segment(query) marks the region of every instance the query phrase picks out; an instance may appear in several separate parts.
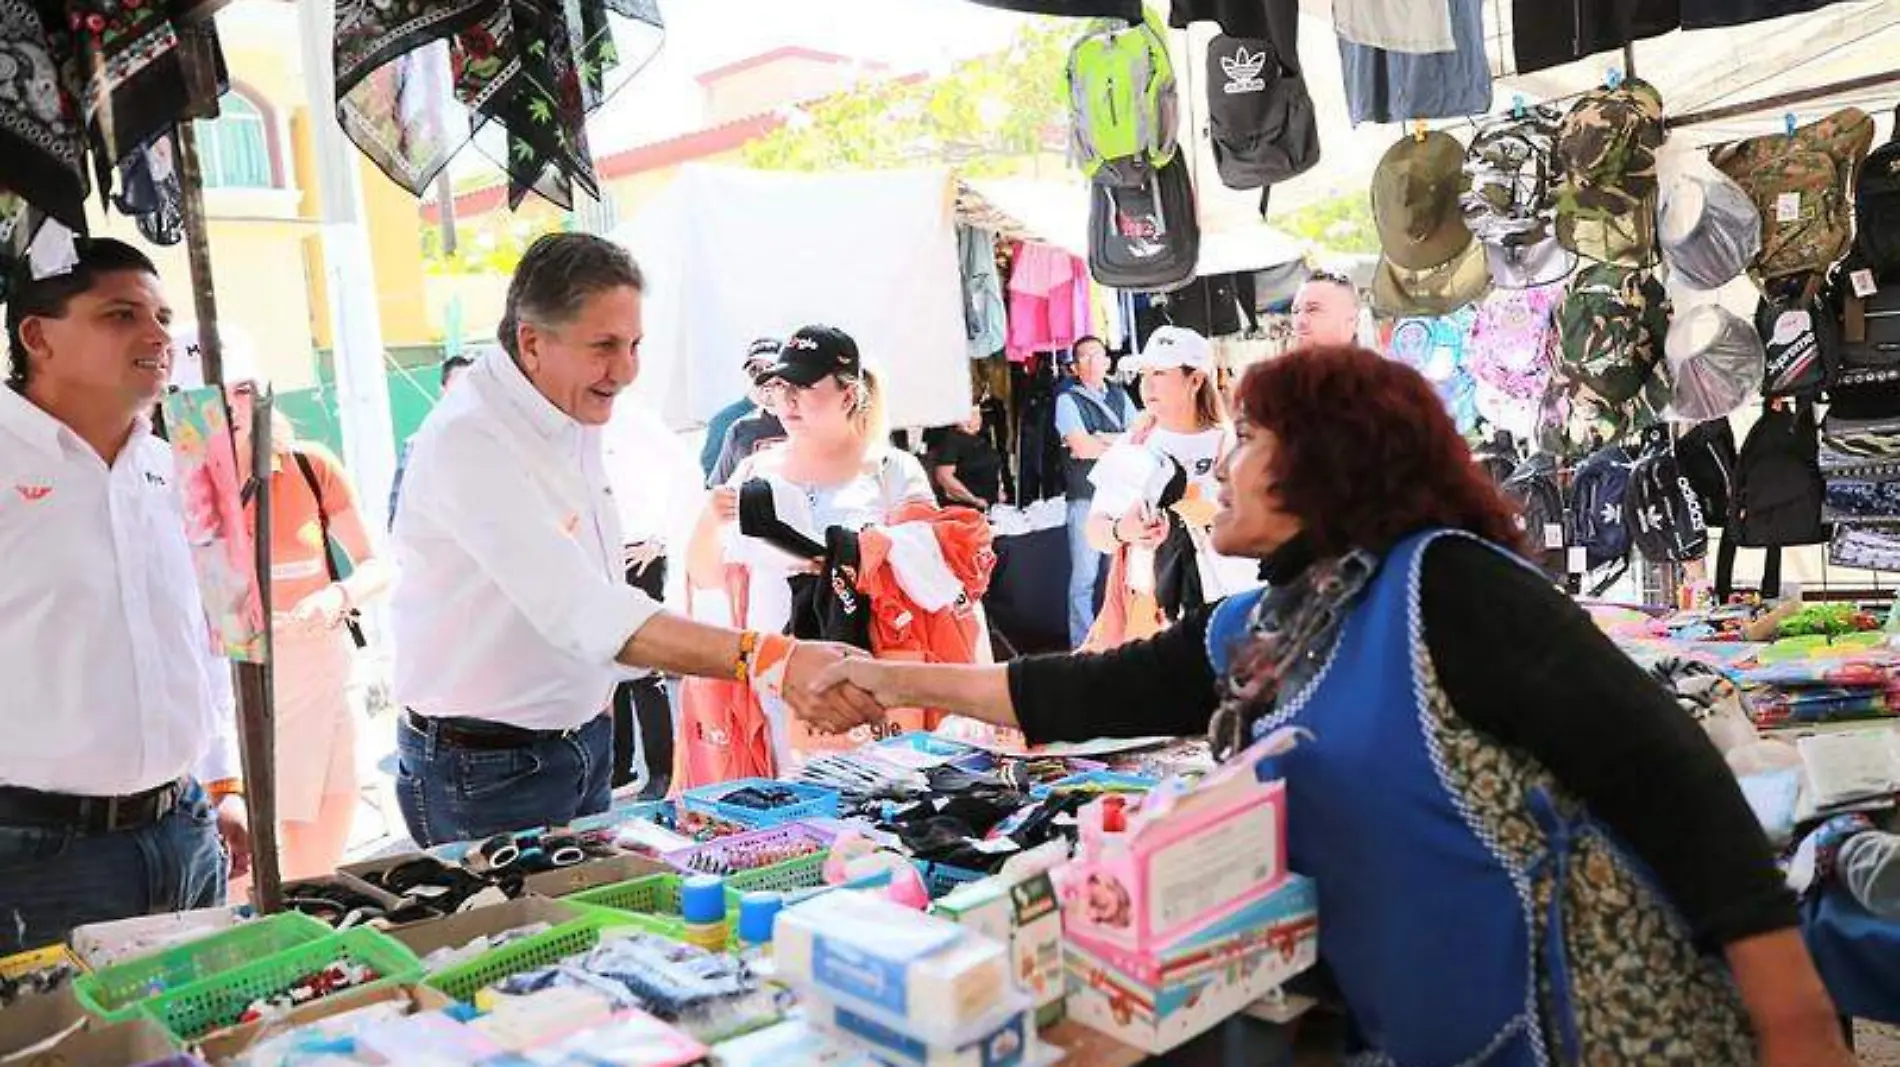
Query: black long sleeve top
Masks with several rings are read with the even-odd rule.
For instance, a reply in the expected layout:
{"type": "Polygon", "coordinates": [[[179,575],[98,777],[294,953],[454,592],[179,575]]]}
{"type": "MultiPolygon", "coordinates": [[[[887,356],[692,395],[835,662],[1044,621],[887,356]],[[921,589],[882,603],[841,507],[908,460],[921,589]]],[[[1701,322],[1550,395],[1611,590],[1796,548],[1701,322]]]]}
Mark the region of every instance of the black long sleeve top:
{"type": "MultiPolygon", "coordinates": [[[[1773,862],[1769,845],[1723,759],[1694,722],[1572,602],[1537,574],[1466,538],[1444,538],[1427,549],[1421,581],[1425,637],[1440,682],[1457,714],[1499,743],[1522,749],[1546,767],[1650,867],[1704,944],[1715,946],[1797,924],[1794,901],[1773,862]]],[[[1191,612],[1156,637],[1098,654],[1030,657],[1010,663],[1009,690],[1022,727],[1032,742],[1205,733],[1218,702],[1217,680],[1204,646],[1211,607],[1191,612]]],[[[1285,582],[1311,564],[1312,552],[1297,540],[1262,568],[1268,581],[1285,582]]]]}

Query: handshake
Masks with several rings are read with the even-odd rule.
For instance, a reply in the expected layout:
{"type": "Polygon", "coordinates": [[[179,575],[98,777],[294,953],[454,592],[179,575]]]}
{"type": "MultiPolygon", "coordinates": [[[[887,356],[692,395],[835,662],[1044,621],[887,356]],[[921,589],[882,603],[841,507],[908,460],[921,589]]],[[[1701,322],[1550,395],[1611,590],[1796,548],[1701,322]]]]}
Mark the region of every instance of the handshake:
{"type": "Polygon", "coordinates": [[[819,733],[844,734],[857,727],[882,723],[886,709],[903,705],[897,699],[892,668],[878,662],[861,649],[833,642],[799,641],[794,648],[786,674],[783,696],[790,709],[819,733]]]}

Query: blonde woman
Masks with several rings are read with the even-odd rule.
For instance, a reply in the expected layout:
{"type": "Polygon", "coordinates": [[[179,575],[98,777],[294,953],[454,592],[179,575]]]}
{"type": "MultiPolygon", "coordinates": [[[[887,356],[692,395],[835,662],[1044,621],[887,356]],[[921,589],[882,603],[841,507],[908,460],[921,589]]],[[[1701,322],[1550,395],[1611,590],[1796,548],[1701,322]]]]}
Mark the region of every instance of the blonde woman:
{"type": "MultiPolygon", "coordinates": [[[[978,568],[987,583],[988,529],[980,514],[966,509],[937,509],[929,477],[916,457],[887,445],[879,384],[862,364],[855,340],[835,327],[809,326],[796,332],[761,377],[788,438],[743,460],[726,484],[715,489],[694,535],[688,574],[698,590],[726,590],[736,626],[761,632],[806,633],[817,625],[825,637],[872,649],[877,629],[861,606],[881,597],[881,569],[905,567],[914,554],[881,551],[867,535],[861,561],[819,574],[823,560],[838,561],[840,533],[858,535],[869,527],[901,521],[912,523],[910,546],[923,546],[927,576],[959,606],[960,619],[972,618],[981,583],[964,581],[978,568]],[[831,627],[859,628],[848,635],[831,627]],[[938,525],[959,524],[955,534],[938,525]]],[[[790,767],[815,747],[836,747],[849,741],[814,737],[789,719],[781,702],[768,696],[758,701],[763,721],[745,711],[751,695],[727,692],[717,714],[706,710],[707,685],[693,685],[685,700],[681,779],[688,784],[790,767]]],[[[921,632],[942,606],[934,601],[911,608],[921,632]]],[[[967,648],[936,649],[935,657],[968,661],[967,648]]]]}
{"type": "Polygon", "coordinates": [[[1097,486],[1087,529],[1091,544],[1112,556],[1109,595],[1090,639],[1090,647],[1105,647],[1150,634],[1184,612],[1259,585],[1257,562],[1223,556],[1213,549],[1209,536],[1219,492],[1214,470],[1234,445],[1234,436],[1218,386],[1211,344],[1193,330],[1165,325],[1155,331],[1140,354],[1125,365],[1140,374],[1144,412],[1130,433],[1106,452],[1091,475],[1097,486]]]}
{"type": "MultiPolygon", "coordinates": [[[[268,476],[271,507],[271,583],[277,808],[282,876],[289,879],[318,876],[334,870],[344,857],[358,801],[356,762],[357,725],[347,695],[355,646],[355,612],[386,590],[391,574],[374,546],[356,504],[356,493],[338,458],[320,444],[298,440],[291,422],[279,411],[272,411],[270,471],[254,473],[252,461],[252,407],[245,399],[262,381],[251,346],[227,333],[224,362],[241,485],[268,476]],[[349,558],[351,574],[342,578],[330,553],[332,542],[349,558]]],[[[195,344],[195,326],[178,332],[195,344]]],[[[245,493],[247,515],[255,512],[245,493]]]]}

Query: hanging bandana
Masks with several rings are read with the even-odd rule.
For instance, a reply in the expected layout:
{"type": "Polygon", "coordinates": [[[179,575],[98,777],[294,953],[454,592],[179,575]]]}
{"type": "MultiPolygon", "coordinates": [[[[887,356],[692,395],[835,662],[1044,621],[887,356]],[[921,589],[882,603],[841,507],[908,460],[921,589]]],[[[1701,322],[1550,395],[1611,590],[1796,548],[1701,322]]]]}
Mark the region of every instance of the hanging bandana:
{"type": "Polygon", "coordinates": [[[418,0],[340,0],[336,16],[337,115],[348,136],[395,182],[419,197],[456,152],[472,139],[508,173],[512,209],[531,191],[571,210],[575,184],[598,200],[598,182],[584,121],[656,53],[664,30],[656,0],[461,0],[435,4],[418,0]]]}
{"type": "MultiPolygon", "coordinates": [[[[0,162],[0,182],[25,203],[76,230],[85,227],[84,201],[88,193],[83,144],[76,121],[78,89],[76,58],[64,26],[47,26],[34,5],[23,0],[0,0],[0,162]]],[[[16,207],[13,218],[22,217],[16,207]]]]}

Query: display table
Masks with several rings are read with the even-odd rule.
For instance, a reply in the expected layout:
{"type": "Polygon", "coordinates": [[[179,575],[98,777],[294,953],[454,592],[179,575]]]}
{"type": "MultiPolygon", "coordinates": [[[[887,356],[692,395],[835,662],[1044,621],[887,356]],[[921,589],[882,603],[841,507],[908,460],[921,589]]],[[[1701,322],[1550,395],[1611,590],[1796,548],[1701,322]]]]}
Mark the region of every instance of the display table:
{"type": "Polygon", "coordinates": [[[1073,1021],[1064,1021],[1043,1031],[1042,1040],[1065,1051],[1067,1063],[1097,1067],[1131,1067],[1144,1062],[1149,1058],[1145,1052],[1123,1044],[1101,1033],[1073,1021]]]}

